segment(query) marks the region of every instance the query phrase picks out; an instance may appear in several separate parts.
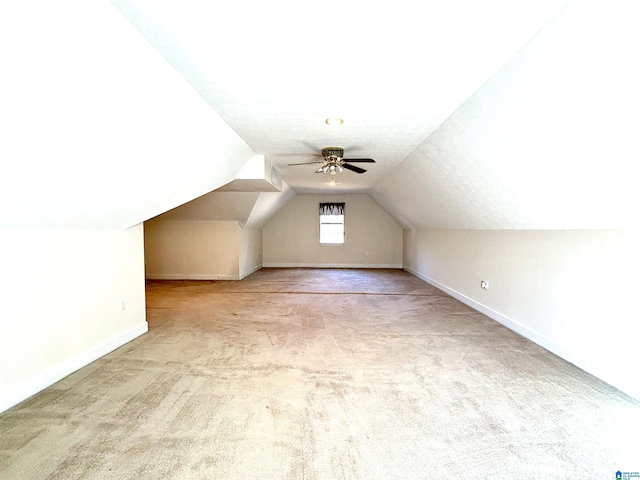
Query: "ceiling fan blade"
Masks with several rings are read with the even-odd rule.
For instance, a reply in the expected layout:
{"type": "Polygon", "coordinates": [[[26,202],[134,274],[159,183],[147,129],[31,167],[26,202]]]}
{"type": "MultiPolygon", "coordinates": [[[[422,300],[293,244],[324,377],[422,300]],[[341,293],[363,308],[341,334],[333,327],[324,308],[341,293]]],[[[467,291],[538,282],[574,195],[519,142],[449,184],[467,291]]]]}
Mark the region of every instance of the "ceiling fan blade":
{"type": "Polygon", "coordinates": [[[375,163],[375,160],[370,158],[366,158],[346,159],[346,158],[342,160],[346,162],[350,162],[370,163],[375,163]]]}
{"type": "Polygon", "coordinates": [[[342,166],[344,168],[360,174],[361,174],[366,172],[366,170],[359,167],[354,166],[347,163],[343,163],[342,166]]]}
{"type": "Polygon", "coordinates": [[[323,163],[323,161],[313,161],[311,162],[296,163],[288,164],[288,166],[306,165],[313,164],[323,163]]]}

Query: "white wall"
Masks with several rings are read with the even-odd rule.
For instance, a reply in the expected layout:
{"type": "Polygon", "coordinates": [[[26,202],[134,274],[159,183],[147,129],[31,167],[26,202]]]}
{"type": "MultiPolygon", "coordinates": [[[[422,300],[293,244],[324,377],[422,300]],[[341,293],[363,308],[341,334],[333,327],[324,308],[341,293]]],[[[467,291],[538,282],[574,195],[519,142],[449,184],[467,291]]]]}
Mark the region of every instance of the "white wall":
{"type": "Polygon", "coordinates": [[[145,257],[147,278],[156,279],[214,279],[233,280],[239,278],[240,234],[240,227],[237,221],[193,221],[159,220],[155,219],[145,223],[145,257]]]}
{"type": "Polygon", "coordinates": [[[552,231],[430,230],[404,231],[404,261],[406,269],[569,361],[640,400],[640,381],[637,349],[640,342],[639,316],[636,301],[640,287],[640,231],[552,231]],[[480,289],[481,279],[489,282],[489,290],[480,289]]]}
{"type": "Polygon", "coordinates": [[[0,289],[0,411],[5,410],[146,331],[142,224],[126,230],[24,229],[0,229],[0,263],[2,274],[0,289]]]}
{"type": "Polygon", "coordinates": [[[241,228],[239,232],[240,245],[239,246],[239,268],[240,278],[243,278],[258,270],[262,267],[263,245],[263,233],[262,229],[241,228]]]}
{"type": "Polygon", "coordinates": [[[0,41],[4,46],[2,84],[0,91],[0,128],[2,135],[0,186],[0,282],[0,410],[8,407],[145,331],[143,221],[229,182],[255,153],[122,15],[110,2],[73,0],[31,2],[0,2],[0,41]],[[119,309],[124,298],[126,310],[119,309]]]}
{"type": "Polygon", "coordinates": [[[270,220],[263,230],[264,254],[264,267],[358,267],[381,268],[400,268],[402,264],[402,229],[368,194],[320,195],[308,195],[298,194],[270,220]],[[341,202],[346,202],[345,229],[345,246],[324,246],[319,244],[319,202],[341,202]]]}
{"type": "Polygon", "coordinates": [[[241,228],[237,221],[206,221],[153,219],[145,223],[145,259],[146,277],[152,279],[236,280],[241,279],[262,267],[262,230],[258,229],[241,228]]]}

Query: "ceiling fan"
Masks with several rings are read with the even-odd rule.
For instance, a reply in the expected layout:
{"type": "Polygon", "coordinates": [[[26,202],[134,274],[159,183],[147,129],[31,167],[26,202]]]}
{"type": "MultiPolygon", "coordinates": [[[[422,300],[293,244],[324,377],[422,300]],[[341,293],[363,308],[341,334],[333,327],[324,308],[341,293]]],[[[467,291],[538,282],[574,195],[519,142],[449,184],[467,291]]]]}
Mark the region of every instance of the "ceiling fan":
{"type": "Polygon", "coordinates": [[[352,163],[375,163],[375,160],[368,158],[362,158],[348,159],[344,158],[344,149],[341,147],[337,147],[326,147],[322,149],[322,154],[323,160],[311,162],[289,164],[289,166],[315,164],[319,163],[322,164],[315,173],[328,173],[332,176],[342,172],[344,168],[359,174],[366,173],[365,169],[349,164],[352,163]]]}

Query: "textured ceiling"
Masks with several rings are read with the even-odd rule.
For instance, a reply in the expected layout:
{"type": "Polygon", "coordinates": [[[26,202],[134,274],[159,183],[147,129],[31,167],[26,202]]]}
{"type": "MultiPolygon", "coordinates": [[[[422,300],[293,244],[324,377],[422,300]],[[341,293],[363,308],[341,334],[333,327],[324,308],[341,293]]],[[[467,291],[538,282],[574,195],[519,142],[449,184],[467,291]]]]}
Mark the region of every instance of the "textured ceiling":
{"type": "Polygon", "coordinates": [[[499,229],[640,228],[637,133],[640,129],[640,28],[640,4],[636,0],[450,1],[402,1],[385,4],[342,1],[302,2],[119,0],[105,1],[0,2],[0,45],[4,46],[0,98],[0,227],[127,228],[206,195],[204,199],[177,212],[192,218],[228,219],[259,228],[296,193],[366,192],[406,228],[482,228],[499,229]],[[313,160],[323,146],[345,146],[347,157],[375,157],[366,174],[343,172],[332,189],[313,165],[290,167],[286,164],[313,160]],[[283,192],[267,192],[272,164],[278,169],[283,192]],[[344,124],[334,129],[323,122],[329,116],[343,117],[344,124]],[[243,194],[218,190],[236,190],[240,184],[250,191],[243,194]]]}
{"type": "Polygon", "coordinates": [[[266,2],[244,1],[225,2],[134,0],[111,0],[257,154],[264,154],[279,170],[284,181],[298,193],[327,191],[326,177],[314,174],[315,165],[287,167],[288,163],[314,161],[323,146],[338,145],[346,148],[345,157],[372,157],[378,162],[362,175],[344,171],[335,190],[368,191],[388,175],[565,5],[564,0],[508,1],[448,1],[373,3],[330,1],[321,3],[280,1],[266,2]],[[340,127],[328,127],[323,120],[335,116],[345,119],[340,127]]]}
{"type": "Polygon", "coordinates": [[[407,227],[499,229],[640,229],[640,187],[640,156],[636,140],[640,129],[640,70],[635,59],[640,57],[640,3],[635,1],[575,1],[566,8],[473,95],[385,181],[375,187],[371,195],[407,227]]]}

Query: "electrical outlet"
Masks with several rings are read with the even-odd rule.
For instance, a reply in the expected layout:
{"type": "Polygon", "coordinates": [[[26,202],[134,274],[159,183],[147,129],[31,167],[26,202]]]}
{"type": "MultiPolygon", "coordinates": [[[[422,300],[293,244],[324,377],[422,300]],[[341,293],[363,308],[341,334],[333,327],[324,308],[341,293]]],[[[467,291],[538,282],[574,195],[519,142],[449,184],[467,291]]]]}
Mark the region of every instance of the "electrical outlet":
{"type": "Polygon", "coordinates": [[[481,290],[482,289],[488,290],[489,288],[489,283],[483,280],[480,283],[481,290]]]}
{"type": "Polygon", "coordinates": [[[124,311],[126,308],[126,302],[123,298],[120,303],[120,307],[121,311],[124,311]]]}

